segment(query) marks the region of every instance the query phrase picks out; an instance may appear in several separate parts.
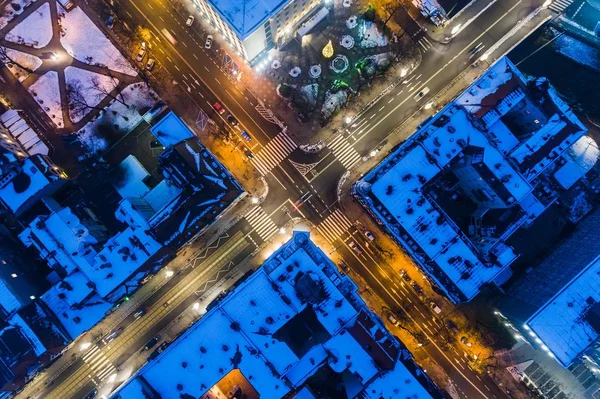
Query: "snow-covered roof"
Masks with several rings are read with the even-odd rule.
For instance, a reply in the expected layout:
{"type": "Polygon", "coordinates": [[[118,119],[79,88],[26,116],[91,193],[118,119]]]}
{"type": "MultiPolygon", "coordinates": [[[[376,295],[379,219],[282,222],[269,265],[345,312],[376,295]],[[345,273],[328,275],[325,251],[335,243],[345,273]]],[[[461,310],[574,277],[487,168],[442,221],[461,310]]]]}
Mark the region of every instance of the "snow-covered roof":
{"type": "MultiPolygon", "coordinates": [[[[112,305],[97,295],[91,297],[81,306],[75,307],[71,306],[67,300],[62,298],[61,291],[57,286],[61,283],[57,283],[40,298],[56,316],[69,335],[71,339],[74,339],[92,327],[105,316],[105,314],[112,305]]],[[[87,287],[76,286],[75,290],[83,289],[87,291],[87,287]]]]}
{"type": "Polygon", "coordinates": [[[454,301],[471,300],[483,284],[491,281],[519,255],[506,245],[505,241],[520,225],[530,223],[546,209],[548,202],[540,201],[534,194],[535,178],[546,168],[553,163],[586,131],[579,121],[544,81],[527,81],[508,59],[502,58],[454,101],[420,127],[414,135],[355,185],[355,193],[374,216],[387,226],[388,230],[422,262],[423,267],[454,301]],[[461,214],[462,220],[454,218],[451,201],[466,195],[472,205],[471,219],[461,214]],[[488,214],[488,221],[498,220],[495,225],[482,222],[488,214]],[[518,206],[510,212],[500,210],[518,206]],[[445,194],[453,198],[439,198],[445,194]]]}
{"type": "Polygon", "coordinates": [[[158,184],[149,192],[144,196],[144,198],[154,211],[158,212],[165,207],[179,195],[182,191],[182,189],[176,186],[166,179],[164,179],[158,184]]]}
{"type": "Polygon", "coordinates": [[[594,140],[588,136],[583,136],[568,149],[563,156],[565,164],[554,173],[554,177],[565,189],[569,188],[589,171],[596,163],[600,155],[600,151],[594,140]]]}
{"type": "Polygon", "coordinates": [[[51,183],[54,179],[50,178],[40,166],[33,162],[31,158],[26,158],[22,166],[22,171],[15,176],[9,183],[0,188],[0,199],[13,213],[17,213],[26,202],[40,192],[51,183]]]}
{"type": "Polygon", "coordinates": [[[174,145],[180,142],[188,139],[194,137],[194,135],[184,122],[175,114],[171,111],[158,122],[150,128],[151,133],[156,137],[165,148],[170,145],[174,145]]]}
{"type": "Polygon", "coordinates": [[[285,7],[292,0],[240,0],[236,1],[224,0],[207,0],[212,7],[242,40],[246,38],[257,28],[270,18],[276,15],[278,11],[285,7]]]}
{"type": "Polygon", "coordinates": [[[35,131],[31,129],[25,120],[21,116],[18,110],[9,110],[0,115],[0,133],[4,134],[9,137],[2,137],[2,138],[6,139],[10,137],[20,143],[24,152],[30,155],[39,154],[47,155],[49,150],[45,143],[43,143],[35,131]]]}
{"type": "Polygon", "coordinates": [[[31,344],[36,356],[39,356],[46,352],[46,348],[26,322],[22,319],[20,315],[16,314],[9,319],[9,324],[20,327],[21,330],[25,336],[31,344]]]}
{"type": "MultiPolygon", "coordinates": [[[[355,293],[357,286],[348,278],[339,274],[336,267],[309,239],[308,233],[295,232],[293,238],[276,251],[263,265],[223,299],[153,361],[146,365],[118,392],[136,399],[147,384],[162,397],[178,397],[185,394],[200,397],[232,370],[237,369],[255,389],[260,397],[277,399],[300,386],[318,369],[327,363],[335,372],[341,373],[345,371],[366,385],[398,360],[399,344],[385,329],[382,322],[368,311],[365,304],[355,293]],[[391,364],[382,362],[382,352],[391,364]],[[365,328],[365,317],[370,321],[365,328]]],[[[415,385],[420,383],[408,372],[402,377],[415,385]]],[[[396,364],[394,368],[402,368],[403,364],[396,364]]]]}
{"type": "Polygon", "coordinates": [[[21,302],[17,298],[11,291],[7,285],[6,285],[2,279],[0,279],[0,306],[9,314],[18,309],[22,306],[21,302]]]}
{"type": "Polygon", "coordinates": [[[526,323],[534,335],[542,341],[553,355],[566,368],[600,337],[600,314],[597,309],[600,302],[600,256],[592,262],[566,285],[533,315],[529,319],[526,323]]]}
{"type": "Polygon", "coordinates": [[[137,159],[134,155],[130,155],[122,161],[118,167],[123,169],[124,176],[122,181],[114,184],[114,186],[117,191],[123,198],[132,197],[137,198],[142,197],[148,193],[151,189],[142,181],[150,175],[148,172],[137,159]]]}
{"type": "MultiPolygon", "coordinates": [[[[393,399],[398,397],[419,399],[431,397],[430,393],[422,385],[418,383],[403,364],[399,363],[393,370],[387,372],[372,382],[363,392],[362,398],[367,399],[393,399]]],[[[417,372],[422,373],[422,371],[417,369],[417,372]]]]}

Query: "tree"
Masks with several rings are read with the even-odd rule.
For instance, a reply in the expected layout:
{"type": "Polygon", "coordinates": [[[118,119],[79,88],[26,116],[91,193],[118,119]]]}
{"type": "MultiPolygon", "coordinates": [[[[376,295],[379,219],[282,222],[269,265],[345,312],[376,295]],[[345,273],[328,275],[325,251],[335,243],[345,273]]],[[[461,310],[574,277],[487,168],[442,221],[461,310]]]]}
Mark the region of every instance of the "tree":
{"type": "Polygon", "coordinates": [[[8,64],[10,63],[15,65],[20,68],[29,73],[33,73],[34,71],[30,68],[22,64],[10,56],[8,49],[4,46],[0,46],[0,63],[8,64]]]}
{"type": "Polygon", "coordinates": [[[126,107],[129,108],[129,107],[121,90],[116,90],[116,95],[113,93],[118,86],[118,80],[114,77],[108,68],[109,73],[108,75],[111,79],[110,89],[101,83],[97,76],[91,79],[93,89],[99,94],[103,96],[106,96],[122,104],[126,107]]]}
{"type": "Polygon", "coordinates": [[[97,110],[102,111],[102,108],[90,104],[87,99],[85,95],[85,88],[81,82],[76,80],[67,84],[66,89],[66,93],[68,97],[69,103],[69,108],[71,112],[71,119],[81,118],[87,114],[91,110],[97,110]]]}

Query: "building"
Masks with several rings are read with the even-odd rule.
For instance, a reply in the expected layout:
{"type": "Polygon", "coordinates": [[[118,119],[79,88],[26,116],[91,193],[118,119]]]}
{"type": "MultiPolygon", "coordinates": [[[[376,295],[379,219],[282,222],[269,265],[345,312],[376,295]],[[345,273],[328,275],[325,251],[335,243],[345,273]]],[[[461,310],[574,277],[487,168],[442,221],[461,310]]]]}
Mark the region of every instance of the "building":
{"type": "Polygon", "coordinates": [[[308,233],[295,232],[293,238],[276,251],[264,264],[226,296],[213,305],[206,314],[158,356],[143,367],[114,394],[113,398],[137,399],[187,397],[221,398],[234,393],[250,398],[312,398],[339,397],[371,399],[402,397],[441,398],[441,394],[424,372],[416,366],[410,354],[394,336],[386,330],[382,321],[368,309],[356,292],[358,288],[349,277],[341,275],[334,264],[310,240],[308,233]]]}
{"type": "Polygon", "coordinates": [[[228,0],[193,0],[195,5],[209,22],[233,48],[253,65],[263,60],[270,49],[278,47],[293,39],[297,30],[314,16],[320,13],[326,14],[321,0],[286,0],[282,1],[270,0],[242,0],[233,2],[228,0]]]}
{"type": "Polygon", "coordinates": [[[46,156],[41,154],[37,154],[23,159],[18,159],[16,155],[3,147],[0,147],[0,202],[8,211],[18,217],[31,208],[35,202],[42,197],[51,195],[64,185],[66,181],[64,172],[57,166],[46,156]]]}
{"type": "Polygon", "coordinates": [[[550,86],[546,79],[527,80],[506,57],[497,62],[458,97],[435,115],[424,122],[415,134],[354,185],[353,194],[377,222],[385,228],[413,257],[421,267],[454,302],[470,301],[486,283],[502,284],[512,275],[510,265],[520,256],[510,241],[515,232],[532,226],[543,212],[556,203],[558,198],[591,168],[569,149],[585,140],[586,129],[550,86]]]}
{"type": "Polygon", "coordinates": [[[49,150],[45,143],[40,139],[38,135],[28,124],[19,110],[8,110],[0,115],[0,145],[20,157],[30,156],[37,154],[48,155],[49,150]]]}

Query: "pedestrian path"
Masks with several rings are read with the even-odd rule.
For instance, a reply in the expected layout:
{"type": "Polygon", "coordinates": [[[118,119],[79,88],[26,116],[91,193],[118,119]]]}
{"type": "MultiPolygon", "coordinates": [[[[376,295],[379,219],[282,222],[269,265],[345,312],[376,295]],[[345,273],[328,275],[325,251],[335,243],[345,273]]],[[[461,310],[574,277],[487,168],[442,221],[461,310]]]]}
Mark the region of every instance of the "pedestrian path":
{"type": "Polygon", "coordinates": [[[558,13],[561,13],[572,4],[575,0],[554,0],[550,5],[548,8],[558,13]]]}
{"type": "Polygon", "coordinates": [[[268,215],[264,211],[261,207],[257,206],[248,213],[245,217],[248,222],[251,226],[254,231],[262,238],[260,239],[266,240],[272,236],[278,229],[278,228],[268,215]]]}
{"type": "Polygon", "coordinates": [[[116,372],[116,368],[115,367],[99,348],[98,346],[95,346],[81,358],[87,364],[91,371],[91,373],[96,381],[98,383],[116,372]]]}
{"type": "Polygon", "coordinates": [[[263,176],[267,175],[270,171],[284,159],[294,150],[297,148],[297,144],[285,132],[281,132],[258,152],[254,156],[251,160],[254,165],[263,176]]]}
{"type": "Polygon", "coordinates": [[[423,36],[423,37],[419,39],[417,43],[421,48],[423,51],[424,52],[431,48],[433,45],[427,36],[423,36]]]}
{"type": "Polygon", "coordinates": [[[328,144],[329,149],[333,152],[334,156],[339,160],[346,169],[349,169],[357,163],[361,159],[360,155],[342,135],[338,135],[332,142],[328,144]]]}
{"type": "Polygon", "coordinates": [[[352,225],[352,224],[344,214],[337,208],[334,212],[329,215],[317,226],[317,230],[331,243],[332,243],[348,230],[352,225]]]}

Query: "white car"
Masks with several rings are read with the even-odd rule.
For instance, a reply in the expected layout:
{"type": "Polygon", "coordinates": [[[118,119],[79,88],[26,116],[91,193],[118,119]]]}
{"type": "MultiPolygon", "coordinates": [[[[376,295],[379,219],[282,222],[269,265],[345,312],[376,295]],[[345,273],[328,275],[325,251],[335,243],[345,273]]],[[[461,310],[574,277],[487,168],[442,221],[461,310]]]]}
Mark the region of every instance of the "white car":
{"type": "Polygon", "coordinates": [[[440,314],[442,311],[438,305],[434,302],[432,302],[434,301],[430,302],[430,307],[433,309],[436,314],[440,314]]]}
{"type": "Polygon", "coordinates": [[[398,321],[392,314],[388,314],[388,319],[395,327],[399,326],[399,322],[398,321]]]}
{"type": "Polygon", "coordinates": [[[358,247],[354,241],[350,241],[348,245],[353,250],[359,255],[363,254],[362,253],[361,249],[358,247]]]}
{"type": "Polygon", "coordinates": [[[213,41],[213,37],[212,35],[208,35],[205,44],[205,49],[210,49],[212,46],[213,41]]]}
{"type": "Polygon", "coordinates": [[[374,235],[368,230],[366,230],[365,229],[364,234],[367,238],[370,241],[374,241],[375,239],[374,235]]]}
{"type": "Polygon", "coordinates": [[[425,87],[418,93],[417,94],[414,98],[415,101],[417,102],[421,100],[428,92],[429,94],[430,89],[427,87],[425,87]]]}
{"type": "Polygon", "coordinates": [[[136,60],[139,62],[141,62],[143,59],[146,53],[146,50],[144,48],[140,48],[136,56],[136,60]]]}
{"type": "Polygon", "coordinates": [[[191,15],[190,15],[187,20],[186,22],[186,26],[191,27],[195,19],[195,17],[191,15]]]}

